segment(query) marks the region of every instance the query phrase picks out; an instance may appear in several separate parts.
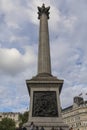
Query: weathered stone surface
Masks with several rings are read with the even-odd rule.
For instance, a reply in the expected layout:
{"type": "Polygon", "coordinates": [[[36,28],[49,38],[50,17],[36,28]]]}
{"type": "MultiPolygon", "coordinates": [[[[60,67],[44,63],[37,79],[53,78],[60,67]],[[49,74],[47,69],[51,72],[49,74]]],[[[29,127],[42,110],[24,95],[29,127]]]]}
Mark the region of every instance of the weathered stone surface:
{"type": "Polygon", "coordinates": [[[46,8],[44,4],[42,7],[38,7],[38,11],[40,22],[39,40],[38,60],[38,74],[31,79],[26,81],[27,86],[30,97],[30,104],[29,115],[29,119],[25,126],[28,129],[26,130],[30,130],[30,123],[33,122],[34,122],[35,126],[38,126],[40,130],[41,126],[42,126],[46,129],[44,130],[52,130],[52,128],[53,126],[55,130],[59,130],[61,128],[64,130],[68,130],[68,126],[67,125],[63,123],[61,115],[60,95],[62,88],[63,82],[64,81],[56,78],[57,77],[52,76],[51,71],[51,66],[50,53],[49,38],[48,23],[49,15],[49,11],[50,7],[48,7],[46,8]]]}
{"type": "Polygon", "coordinates": [[[39,10],[41,10],[38,12],[41,12],[40,18],[40,22],[39,37],[39,42],[38,57],[38,73],[46,73],[51,74],[51,67],[50,52],[49,38],[48,23],[48,13],[47,12],[49,11],[45,11],[48,9],[44,7],[46,6],[42,6],[41,9],[39,6],[39,10]]]}

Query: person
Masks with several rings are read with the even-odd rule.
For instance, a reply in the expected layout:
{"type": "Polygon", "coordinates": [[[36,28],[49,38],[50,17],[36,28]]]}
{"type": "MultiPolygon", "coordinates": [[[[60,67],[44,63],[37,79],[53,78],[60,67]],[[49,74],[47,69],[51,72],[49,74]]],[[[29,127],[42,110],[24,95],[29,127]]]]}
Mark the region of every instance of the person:
{"type": "Polygon", "coordinates": [[[69,130],[73,130],[72,126],[69,130]]]}
{"type": "Polygon", "coordinates": [[[34,130],[34,123],[32,121],[30,125],[30,130],[34,130]]]}
{"type": "Polygon", "coordinates": [[[39,130],[38,126],[36,126],[35,130],[39,130]]]}
{"type": "Polygon", "coordinates": [[[26,127],[23,127],[23,130],[27,130],[26,127]]]}
{"type": "Polygon", "coordinates": [[[63,130],[61,126],[60,129],[61,130],[63,130]]]}
{"type": "Polygon", "coordinates": [[[40,130],[44,130],[44,127],[42,125],[40,130]]]}
{"type": "Polygon", "coordinates": [[[54,130],[54,128],[53,126],[51,130],[54,130]]]}

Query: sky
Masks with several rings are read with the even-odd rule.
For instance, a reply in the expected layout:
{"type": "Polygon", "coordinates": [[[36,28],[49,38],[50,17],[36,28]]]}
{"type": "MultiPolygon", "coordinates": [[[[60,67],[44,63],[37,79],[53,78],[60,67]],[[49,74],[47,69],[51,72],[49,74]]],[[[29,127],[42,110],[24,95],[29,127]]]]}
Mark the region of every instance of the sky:
{"type": "Polygon", "coordinates": [[[65,108],[73,104],[73,98],[81,93],[84,100],[87,100],[87,95],[86,97],[87,89],[87,0],[14,0],[0,0],[0,112],[21,112],[29,110],[29,104],[30,100],[26,84],[26,80],[31,78],[37,74],[38,47],[39,31],[39,26],[38,13],[37,6],[41,7],[44,2],[46,7],[50,6],[50,18],[48,21],[49,26],[50,44],[52,75],[57,76],[57,78],[65,80],[64,81],[63,87],[60,95],[60,99],[62,108],[65,108]]]}

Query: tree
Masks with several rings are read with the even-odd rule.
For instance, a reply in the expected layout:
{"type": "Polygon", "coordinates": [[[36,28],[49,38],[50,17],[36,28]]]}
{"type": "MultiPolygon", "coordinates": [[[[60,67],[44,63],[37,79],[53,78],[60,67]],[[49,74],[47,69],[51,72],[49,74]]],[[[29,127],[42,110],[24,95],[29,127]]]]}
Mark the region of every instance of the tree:
{"type": "Polygon", "coordinates": [[[16,127],[15,122],[15,121],[9,118],[3,118],[1,122],[0,120],[0,130],[15,130],[16,127]]]}
{"type": "Polygon", "coordinates": [[[20,112],[19,117],[19,121],[20,121],[19,125],[20,127],[25,123],[28,121],[28,113],[30,112],[26,111],[28,112],[24,112],[22,115],[20,112]]]}

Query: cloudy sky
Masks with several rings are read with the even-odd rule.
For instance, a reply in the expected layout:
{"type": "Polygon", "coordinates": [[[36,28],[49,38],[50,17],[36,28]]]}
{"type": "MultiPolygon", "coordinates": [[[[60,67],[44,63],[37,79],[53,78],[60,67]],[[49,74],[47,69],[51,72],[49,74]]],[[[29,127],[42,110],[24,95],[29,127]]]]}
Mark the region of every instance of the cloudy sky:
{"type": "Polygon", "coordinates": [[[87,94],[87,0],[14,0],[0,0],[0,112],[8,112],[10,111],[15,112],[19,112],[26,111],[27,107],[29,110],[29,98],[28,91],[26,85],[26,79],[30,79],[37,74],[37,55],[38,49],[39,27],[39,22],[37,12],[37,6],[41,6],[44,2],[46,6],[50,6],[50,13],[49,26],[50,40],[51,58],[52,70],[52,74],[60,79],[64,79],[64,83],[62,91],[60,96],[61,102],[62,107],[64,108],[68,106],[72,105],[74,96],[78,96],[81,92],[85,100],[87,100],[86,92],[87,94]]]}

